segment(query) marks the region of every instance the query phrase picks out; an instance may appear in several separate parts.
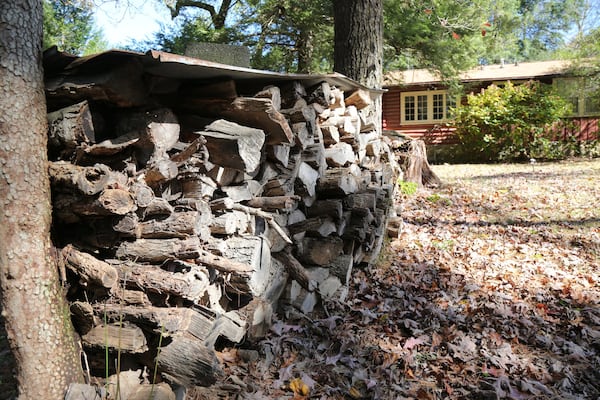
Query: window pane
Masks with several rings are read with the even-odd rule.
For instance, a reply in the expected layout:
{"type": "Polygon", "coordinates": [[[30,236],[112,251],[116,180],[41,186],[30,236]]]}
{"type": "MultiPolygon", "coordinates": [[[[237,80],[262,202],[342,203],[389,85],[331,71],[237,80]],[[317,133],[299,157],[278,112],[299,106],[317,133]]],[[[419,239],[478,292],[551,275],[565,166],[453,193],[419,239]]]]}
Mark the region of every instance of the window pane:
{"type": "Polygon", "coordinates": [[[599,112],[600,112],[600,106],[597,98],[592,97],[588,97],[586,98],[585,99],[585,113],[586,115],[591,114],[595,114],[599,112]]]}
{"type": "Polygon", "coordinates": [[[456,101],[454,97],[451,97],[446,94],[445,96],[446,98],[446,115],[448,118],[452,117],[452,111],[455,107],[456,109],[456,101]]]}
{"type": "Polygon", "coordinates": [[[414,121],[415,119],[415,97],[413,96],[406,96],[404,99],[404,106],[405,120],[408,121],[414,121]]]}
{"type": "Polygon", "coordinates": [[[443,98],[444,100],[444,95],[442,94],[434,94],[433,97],[433,119],[436,120],[442,120],[444,117],[444,104],[443,98]]]}
{"type": "Polygon", "coordinates": [[[419,121],[423,121],[428,119],[427,106],[428,102],[427,101],[427,95],[421,95],[417,96],[417,118],[419,121]]]}

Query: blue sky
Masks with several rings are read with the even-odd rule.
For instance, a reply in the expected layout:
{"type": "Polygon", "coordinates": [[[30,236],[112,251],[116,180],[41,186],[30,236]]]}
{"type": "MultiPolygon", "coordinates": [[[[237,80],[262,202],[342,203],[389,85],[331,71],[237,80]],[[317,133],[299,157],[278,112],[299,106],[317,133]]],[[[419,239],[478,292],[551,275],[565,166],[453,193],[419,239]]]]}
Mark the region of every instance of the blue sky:
{"type": "Polygon", "coordinates": [[[104,37],[110,47],[117,47],[126,45],[133,40],[140,41],[152,38],[153,34],[160,30],[160,23],[166,23],[171,21],[170,12],[162,2],[150,0],[98,0],[96,2],[95,18],[96,24],[103,32],[104,37]]]}

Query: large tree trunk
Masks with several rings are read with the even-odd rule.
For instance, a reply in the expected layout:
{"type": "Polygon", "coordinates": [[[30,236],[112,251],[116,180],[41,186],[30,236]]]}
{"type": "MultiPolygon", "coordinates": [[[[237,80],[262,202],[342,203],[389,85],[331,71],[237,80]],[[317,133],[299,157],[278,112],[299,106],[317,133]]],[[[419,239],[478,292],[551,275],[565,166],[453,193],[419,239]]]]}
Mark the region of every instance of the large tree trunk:
{"type": "Polygon", "coordinates": [[[17,363],[17,378],[20,399],[62,399],[69,383],[80,378],[79,353],[73,338],[69,311],[60,286],[55,262],[51,256],[50,229],[51,213],[47,155],[47,125],[41,66],[42,4],[39,0],[0,1],[0,265],[1,305],[10,346],[17,363]]]}
{"type": "MultiPolygon", "coordinates": [[[[334,0],[334,70],[345,75],[370,88],[377,89],[381,88],[383,77],[383,0],[334,0]]],[[[381,135],[382,115],[382,96],[373,97],[373,114],[371,118],[375,123],[377,132],[381,135]]]]}
{"type": "Polygon", "coordinates": [[[372,88],[380,88],[383,74],[382,60],[383,56],[383,7],[382,0],[334,0],[335,39],[334,58],[334,70],[372,88]]]}

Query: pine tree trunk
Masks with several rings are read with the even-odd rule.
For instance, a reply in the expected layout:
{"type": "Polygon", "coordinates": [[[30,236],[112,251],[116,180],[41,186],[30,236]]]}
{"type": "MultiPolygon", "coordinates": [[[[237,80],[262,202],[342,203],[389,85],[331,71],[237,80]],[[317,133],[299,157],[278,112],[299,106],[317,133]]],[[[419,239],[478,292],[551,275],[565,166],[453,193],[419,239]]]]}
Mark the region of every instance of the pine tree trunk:
{"type": "Polygon", "coordinates": [[[38,0],[0,1],[0,263],[1,305],[10,347],[17,363],[17,378],[20,399],[62,399],[69,383],[80,378],[79,353],[73,339],[69,310],[59,283],[56,265],[51,256],[50,230],[51,214],[47,153],[47,126],[41,62],[42,16],[42,3],[38,0]]]}
{"type": "Polygon", "coordinates": [[[383,56],[383,5],[382,0],[334,0],[334,11],[335,27],[334,70],[347,76],[371,88],[380,88],[383,74],[382,60],[383,56]]]}

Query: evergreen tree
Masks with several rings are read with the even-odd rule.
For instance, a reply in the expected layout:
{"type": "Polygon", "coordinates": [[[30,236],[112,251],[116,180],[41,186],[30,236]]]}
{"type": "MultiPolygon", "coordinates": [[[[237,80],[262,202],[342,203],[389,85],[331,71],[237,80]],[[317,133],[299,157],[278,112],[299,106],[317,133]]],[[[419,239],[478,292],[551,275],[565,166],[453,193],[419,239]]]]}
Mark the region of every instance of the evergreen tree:
{"type": "Polygon", "coordinates": [[[93,20],[93,13],[92,4],[85,0],[43,0],[43,47],[47,48],[53,45],[57,46],[59,50],[78,55],[94,53],[103,50],[108,46],[102,38],[100,31],[94,27],[93,20]]]}

